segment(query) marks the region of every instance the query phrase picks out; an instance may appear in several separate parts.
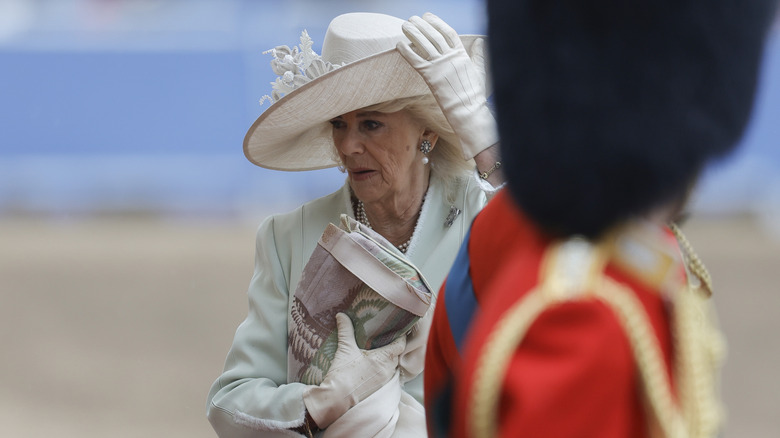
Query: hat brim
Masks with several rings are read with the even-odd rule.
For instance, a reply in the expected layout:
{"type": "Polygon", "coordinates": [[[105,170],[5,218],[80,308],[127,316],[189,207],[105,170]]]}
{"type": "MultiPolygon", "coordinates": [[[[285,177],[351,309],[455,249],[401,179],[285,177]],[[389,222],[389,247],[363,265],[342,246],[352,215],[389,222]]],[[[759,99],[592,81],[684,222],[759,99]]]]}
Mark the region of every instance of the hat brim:
{"type": "MultiPolygon", "coordinates": [[[[336,166],[329,121],[335,117],[362,108],[392,100],[428,94],[430,90],[421,76],[402,56],[395,48],[351,63],[316,78],[286,95],[272,105],[256,119],[245,136],[243,144],[244,152],[249,161],[263,168],[286,171],[300,171],[322,169],[336,166]]],[[[476,39],[485,37],[478,35],[460,35],[463,45],[469,50],[476,39]]]]}

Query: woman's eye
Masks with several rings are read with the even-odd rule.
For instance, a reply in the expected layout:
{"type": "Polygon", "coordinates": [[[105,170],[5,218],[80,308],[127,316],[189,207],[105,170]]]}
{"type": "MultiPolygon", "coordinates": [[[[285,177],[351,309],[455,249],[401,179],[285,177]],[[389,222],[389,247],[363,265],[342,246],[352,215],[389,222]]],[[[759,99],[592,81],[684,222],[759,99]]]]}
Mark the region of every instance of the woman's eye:
{"type": "Polygon", "coordinates": [[[343,127],[344,126],[344,122],[341,120],[332,120],[328,123],[330,123],[334,129],[338,129],[343,127]]]}
{"type": "Polygon", "coordinates": [[[369,130],[373,130],[378,128],[382,126],[381,123],[373,120],[366,120],[362,122],[362,123],[365,128],[369,130]]]}

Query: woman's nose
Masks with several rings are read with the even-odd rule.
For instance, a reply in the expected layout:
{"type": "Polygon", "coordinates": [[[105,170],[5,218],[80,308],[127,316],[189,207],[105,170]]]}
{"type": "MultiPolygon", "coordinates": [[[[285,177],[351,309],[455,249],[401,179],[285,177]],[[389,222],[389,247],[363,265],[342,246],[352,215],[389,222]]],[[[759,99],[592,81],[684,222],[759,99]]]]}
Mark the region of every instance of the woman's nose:
{"type": "Polygon", "coordinates": [[[362,137],[359,131],[350,127],[346,127],[334,133],[334,142],[338,150],[345,155],[350,155],[362,153],[364,150],[364,146],[362,141],[362,137]]]}

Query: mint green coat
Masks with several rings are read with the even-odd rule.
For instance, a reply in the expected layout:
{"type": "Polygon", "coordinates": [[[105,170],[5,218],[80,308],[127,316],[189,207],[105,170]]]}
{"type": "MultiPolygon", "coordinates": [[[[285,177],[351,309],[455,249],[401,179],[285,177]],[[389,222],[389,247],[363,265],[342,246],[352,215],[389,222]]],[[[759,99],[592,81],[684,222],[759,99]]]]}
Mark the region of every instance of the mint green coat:
{"type": "MultiPolygon", "coordinates": [[[[290,213],[271,216],[264,220],[257,231],[255,271],[248,290],[249,306],[248,316],[238,327],[221,376],[214,382],[208,395],[207,416],[220,437],[292,436],[285,429],[302,424],[305,410],[303,400],[304,383],[287,383],[287,346],[288,318],[293,295],[304,267],[328,222],[338,224],[341,213],[353,216],[348,185],[344,184],[340,190],[305,204],[290,213]]],[[[441,286],[475,215],[486,203],[485,194],[471,177],[459,181],[453,203],[447,202],[442,185],[432,180],[407,255],[421,271],[436,292],[441,286]],[[462,210],[450,227],[444,225],[452,206],[462,210]]],[[[404,385],[404,390],[422,403],[422,373],[404,385]]]]}

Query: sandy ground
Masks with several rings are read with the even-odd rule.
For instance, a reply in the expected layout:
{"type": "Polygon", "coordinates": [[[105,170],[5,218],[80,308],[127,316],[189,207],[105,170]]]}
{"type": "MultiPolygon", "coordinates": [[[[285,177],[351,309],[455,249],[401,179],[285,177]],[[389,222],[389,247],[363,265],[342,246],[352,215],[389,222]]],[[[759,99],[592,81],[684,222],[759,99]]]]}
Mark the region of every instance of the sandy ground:
{"type": "MultiPolygon", "coordinates": [[[[0,435],[18,437],[215,437],[204,415],[207,389],[219,373],[235,329],[246,313],[245,291],[252,271],[255,223],[185,223],[146,218],[111,218],[58,222],[28,219],[0,219],[0,338],[3,354],[0,363],[0,435]]],[[[724,396],[730,412],[725,437],[775,437],[780,429],[780,347],[778,338],[780,301],[780,241],[765,236],[750,218],[690,221],[683,229],[713,274],[716,287],[716,302],[729,343],[729,356],[724,372],[724,396]]]]}

